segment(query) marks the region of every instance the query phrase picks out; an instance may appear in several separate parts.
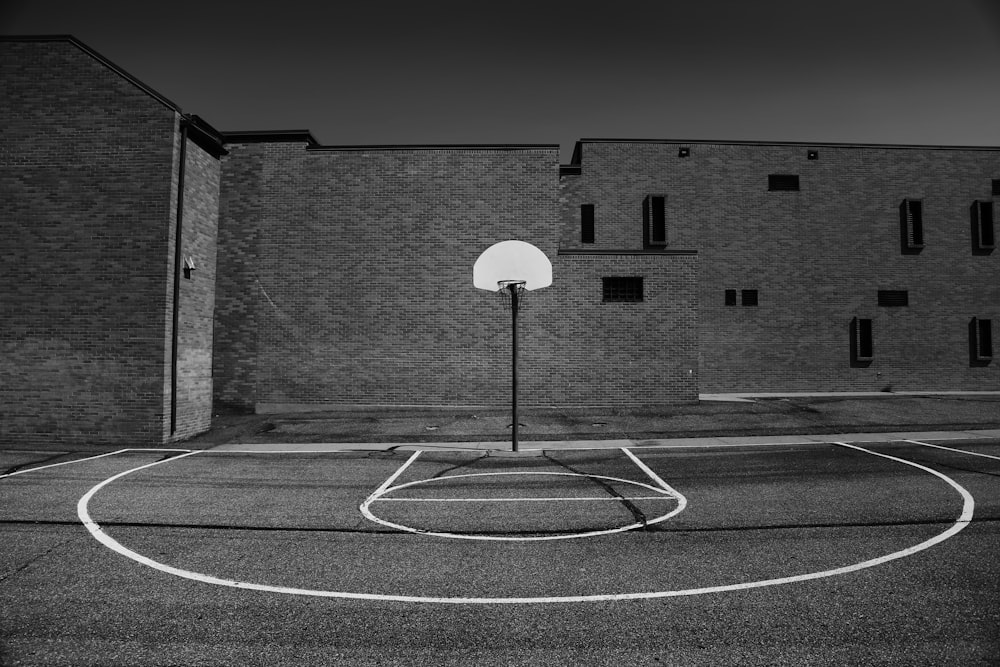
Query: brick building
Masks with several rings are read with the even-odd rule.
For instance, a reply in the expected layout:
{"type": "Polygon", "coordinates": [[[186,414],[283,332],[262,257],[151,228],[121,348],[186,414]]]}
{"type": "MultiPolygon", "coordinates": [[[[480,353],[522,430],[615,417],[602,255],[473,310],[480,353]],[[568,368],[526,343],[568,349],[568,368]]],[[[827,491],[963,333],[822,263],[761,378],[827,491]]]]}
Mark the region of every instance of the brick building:
{"type": "Polygon", "coordinates": [[[323,146],[307,132],[217,132],[70,37],[1,40],[3,272],[0,390],[0,437],[9,443],[102,442],[149,444],[183,438],[209,427],[212,405],[264,411],[328,405],[481,405],[507,402],[509,319],[494,296],[471,287],[471,268],[479,252],[500,239],[519,238],[540,247],[553,262],[554,284],[528,296],[521,341],[522,401],[529,404],[635,406],[697,400],[698,393],[768,391],[999,390],[1000,369],[992,360],[992,325],[1000,316],[1000,260],[993,250],[994,199],[1000,197],[1000,148],[584,139],[578,142],[571,165],[560,165],[557,145],[395,146],[323,146]]]}

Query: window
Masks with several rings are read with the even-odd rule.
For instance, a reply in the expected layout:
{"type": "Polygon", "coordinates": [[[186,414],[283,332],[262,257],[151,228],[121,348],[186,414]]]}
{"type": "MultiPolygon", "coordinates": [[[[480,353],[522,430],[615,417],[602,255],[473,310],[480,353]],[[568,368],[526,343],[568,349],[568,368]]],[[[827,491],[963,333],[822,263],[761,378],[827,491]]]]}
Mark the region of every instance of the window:
{"type": "Polygon", "coordinates": [[[758,290],[754,289],[743,289],[741,292],[741,300],[743,306],[758,306],[758,290]]]}
{"type": "Polygon", "coordinates": [[[810,160],[817,160],[818,158],[818,150],[808,150],[807,153],[807,159],[810,160]]]}
{"type": "Polygon", "coordinates": [[[1000,195],[1000,179],[992,179],[992,196],[996,196],[1000,195]]]}
{"type": "Polygon", "coordinates": [[[885,307],[904,307],[908,306],[908,290],[878,290],[877,296],[878,302],[878,306],[885,307]]]}
{"type": "Polygon", "coordinates": [[[602,277],[603,285],[603,302],[643,302],[643,277],[602,277]]]}
{"type": "Polygon", "coordinates": [[[665,216],[665,197],[658,195],[648,195],[643,202],[644,242],[644,248],[659,247],[665,247],[667,243],[665,216]]]}
{"type": "Polygon", "coordinates": [[[595,236],[594,229],[594,204],[585,204],[580,206],[581,220],[581,243],[590,244],[594,243],[595,236]]]}
{"type": "Polygon", "coordinates": [[[682,158],[686,158],[690,156],[690,148],[686,147],[680,147],[678,153],[678,157],[682,158]]]}
{"type": "Polygon", "coordinates": [[[737,305],[737,291],[734,289],[725,289],[725,306],[733,306],[737,305]]]}
{"type": "Polygon", "coordinates": [[[799,175],[774,174],[768,175],[768,191],[797,191],[800,189],[799,182],[799,175]]]}
{"type": "Polygon", "coordinates": [[[992,359],[992,343],[991,320],[987,319],[981,319],[973,317],[969,324],[969,335],[970,365],[975,366],[984,366],[989,364],[992,359]]]}
{"type": "Polygon", "coordinates": [[[914,199],[904,199],[900,206],[900,228],[901,248],[902,254],[917,254],[924,248],[924,240],[922,218],[922,201],[914,199]]]}
{"type": "Polygon", "coordinates": [[[994,223],[994,203],[990,201],[974,201],[971,210],[972,238],[973,252],[977,254],[989,254],[995,247],[994,223]]]}
{"type": "Polygon", "coordinates": [[[851,321],[850,328],[850,349],[851,365],[857,367],[864,367],[869,365],[873,357],[872,319],[863,319],[854,317],[851,321]]]}

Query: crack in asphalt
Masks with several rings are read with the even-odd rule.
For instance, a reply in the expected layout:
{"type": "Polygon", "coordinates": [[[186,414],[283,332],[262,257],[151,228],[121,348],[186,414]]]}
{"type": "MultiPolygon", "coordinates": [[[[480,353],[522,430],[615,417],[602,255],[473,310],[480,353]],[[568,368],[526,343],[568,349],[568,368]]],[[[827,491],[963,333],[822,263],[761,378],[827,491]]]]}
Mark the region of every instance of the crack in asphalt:
{"type": "Polygon", "coordinates": [[[553,458],[547,454],[543,454],[544,458],[548,459],[557,465],[578,475],[584,476],[600,487],[611,496],[617,498],[620,502],[633,517],[636,522],[641,524],[641,530],[649,530],[648,520],[644,512],[605,481],[579,471],[568,464],[553,458]]]}
{"type": "MultiPolygon", "coordinates": [[[[7,574],[0,576],[0,584],[5,583],[19,574],[25,571],[37,562],[47,557],[49,554],[71,542],[84,540],[83,536],[76,535],[65,539],[47,549],[42,553],[31,558],[26,562],[7,574]]],[[[0,524],[13,523],[15,522],[0,521],[0,524]]]]}
{"type": "MultiPolygon", "coordinates": [[[[646,527],[644,532],[675,533],[709,533],[812,529],[869,528],[883,528],[917,526],[952,525],[955,519],[922,519],[912,520],[869,522],[825,522],[782,524],[768,524],[740,526],[672,527],[661,524],[646,527]]],[[[146,522],[101,521],[101,528],[151,528],[261,532],[305,532],[312,533],[405,535],[410,533],[404,531],[331,527],[243,526],[223,524],[201,524],[146,522]]],[[[27,520],[9,519],[0,521],[0,525],[60,526],[72,527],[81,525],[79,521],[53,520],[27,520]]],[[[542,535],[579,534],[579,529],[507,531],[489,533],[495,535],[542,535]]],[[[1000,522],[1000,516],[975,517],[974,523],[991,523],[1000,522]]],[[[453,530],[449,533],[464,535],[483,535],[482,531],[467,531],[453,530]]],[[[625,531],[622,535],[637,531],[625,531]]],[[[80,538],[74,537],[66,542],[80,538]]],[[[54,546],[50,551],[61,545],[54,546]]]]}

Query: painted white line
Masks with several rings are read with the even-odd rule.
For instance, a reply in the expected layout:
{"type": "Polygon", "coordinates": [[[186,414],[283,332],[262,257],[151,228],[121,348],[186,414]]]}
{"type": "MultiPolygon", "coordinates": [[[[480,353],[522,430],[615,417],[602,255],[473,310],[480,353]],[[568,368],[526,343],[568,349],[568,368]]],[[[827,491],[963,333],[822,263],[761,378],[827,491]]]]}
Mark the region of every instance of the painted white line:
{"type": "Polygon", "coordinates": [[[484,503],[497,502],[549,502],[556,501],[560,502],[571,501],[611,501],[615,502],[647,500],[674,501],[674,497],[668,494],[662,494],[657,496],[617,497],[612,496],[592,497],[530,497],[508,498],[395,498],[379,497],[377,502],[480,502],[484,503]]]}
{"type": "MultiPolygon", "coordinates": [[[[675,492],[670,492],[641,482],[611,477],[578,473],[542,471],[472,473],[418,480],[395,486],[388,486],[384,484],[363,503],[359,509],[370,521],[401,531],[427,536],[466,540],[522,542],[565,540],[601,536],[629,531],[666,520],[683,510],[686,500],[675,492]],[[548,476],[579,477],[617,482],[638,486],[661,495],[665,498],[678,500],[678,507],[668,513],[650,520],[637,522],[616,528],[556,535],[510,536],[479,534],[466,534],[426,530],[389,521],[376,516],[370,509],[372,503],[384,500],[385,495],[401,489],[423,484],[445,482],[456,479],[498,476],[548,476]]],[[[394,480],[397,475],[387,481],[394,480]]],[[[622,499],[609,497],[615,500],[622,499]]]]}
{"type": "Polygon", "coordinates": [[[634,463],[656,483],[672,495],[677,497],[682,506],[686,506],[687,502],[686,498],[673,488],[653,471],[633,453],[626,448],[621,449],[634,463]]]}
{"type": "Polygon", "coordinates": [[[40,470],[61,466],[84,462],[131,451],[179,451],[188,452],[192,450],[164,449],[126,448],[107,453],[59,463],[51,464],[20,470],[10,473],[0,475],[0,478],[10,477],[40,470]]]}
{"type": "Polygon", "coordinates": [[[904,442],[908,442],[913,444],[945,450],[964,454],[997,460],[1000,460],[1000,456],[991,455],[954,448],[913,440],[904,440],[904,442]]]}
{"type": "Polygon", "coordinates": [[[973,498],[961,485],[945,475],[927,467],[896,457],[841,442],[831,443],[891,460],[925,471],[944,481],[957,491],[963,500],[963,508],[956,522],[943,532],[929,539],[902,550],[846,566],[799,575],[707,587],[660,591],[559,596],[519,597],[445,597],[354,592],[310,589],[271,585],[224,579],[166,565],[134,552],[103,533],[87,512],[87,504],[97,491],[114,481],[139,470],[182,458],[178,457],[125,471],[100,483],[85,494],[78,503],[78,514],[90,532],[98,541],[124,556],[162,572],[194,581],[246,590],[313,597],[391,602],[450,604],[546,604],[643,600],[731,592],[800,582],[847,574],[910,556],[945,541],[965,528],[972,519],[975,505],[973,498]]]}

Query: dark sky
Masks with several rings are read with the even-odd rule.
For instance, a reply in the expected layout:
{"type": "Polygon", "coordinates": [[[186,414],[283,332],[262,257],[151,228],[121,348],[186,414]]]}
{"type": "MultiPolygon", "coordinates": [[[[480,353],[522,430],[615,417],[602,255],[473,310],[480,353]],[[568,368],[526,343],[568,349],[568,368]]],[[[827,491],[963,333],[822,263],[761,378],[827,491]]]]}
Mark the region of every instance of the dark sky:
{"type": "Polygon", "coordinates": [[[815,141],[1000,146],[1000,0],[660,0],[655,2],[552,0],[490,2],[378,1],[151,3],[136,1],[0,0],[0,34],[72,34],[182,107],[223,130],[309,129],[323,144],[472,143],[560,143],[567,161],[574,141],[581,137],[673,139],[815,141]]]}

